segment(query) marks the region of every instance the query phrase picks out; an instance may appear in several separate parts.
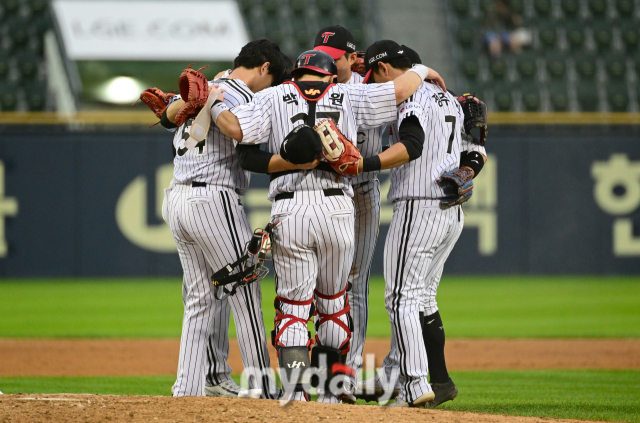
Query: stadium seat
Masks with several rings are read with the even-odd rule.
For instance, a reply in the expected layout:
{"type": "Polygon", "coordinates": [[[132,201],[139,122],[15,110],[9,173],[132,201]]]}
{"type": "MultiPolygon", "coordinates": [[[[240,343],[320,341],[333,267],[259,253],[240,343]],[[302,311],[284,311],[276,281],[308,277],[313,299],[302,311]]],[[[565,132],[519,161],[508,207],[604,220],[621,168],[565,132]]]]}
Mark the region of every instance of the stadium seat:
{"type": "Polygon", "coordinates": [[[565,22],[565,28],[567,41],[571,50],[577,51],[583,49],[584,44],[585,40],[584,25],[580,20],[576,19],[566,19],[565,22]]]}
{"type": "Polygon", "coordinates": [[[263,5],[264,10],[269,14],[275,14],[279,11],[280,7],[279,1],[277,0],[264,0],[263,5]]]}
{"type": "Polygon", "coordinates": [[[626,59],[624,55],[612,53],[604,57],[604,62],[607,73],[611,81],[617,81],[624,80],[626,73],[626,59]]]}
{"type": "Polygon", "coordinates": [[[46,0],[29,0],[28,4],[31,14],[31,16],[42,16],[46,14],[48,10],[48,3],[50,3],[46,0]]]}
{"type": "Polygon", "coordinates": [[[550,17],[552,13],[552,5],[550,0],[535,0],[534,3],[534,8],[537,16],[540,17],[550,17]]]}
{"type": "Polygon", "coordinates": [[[595,79],[596,72],[597,68],[596,65],[596,57],[589,55],[578,55],[575,59],[575,65],[577,73],[581,80],[591,80],[595,79]]]}
{"type": "Polygon", "coordinates": [[[540,111],[541,105],[541,99],[540,94],[539,85],[535,83],[528,83],[520,85],[519,90],[521,94],[521,97],[524,110],[529,112],[540,111]]]}
{"type": "Polygon", "coordinates": [[[360,1],[358,0],[344,0],[343,5],[347,12],[352,14],[355,13],[360,13],[361,7],[360,1]]]}
{"type": "Polygon", "coordinates": [[[472,56],[470,57],[465,56],[461,64],[462,71],[464,76],[470,81],[475,81],[479,74],[480,70],[477,57],[472,56]]]}
{"type": "Polygon", "coordinates": [[[495,103],[498,111],[504,112],[511,111],[513,107],[513,101],[512,94],[510,89],[505,89],[507,90],[502,90],[496,91],[495,96],[495,103]]]}
{"type": "Polygon", "coordinates": [[[509,3],[510,9],[515,13],[522,14],[524,11],[524,4],[523,0],[511,0],[509,3]]]}
{"type": "Polygon", "coordinates": [[[464,17],[468,15],[469,13],[469,0],[454,0],[452,3],[453,9],[456,15],[460,17],[464,17]]]}
{"type": "Polygon", "coordinates": [[[255,4],[255,0],[239,0],[238,4],[242,12],[245,16],[245,17],[249,15],[255,4]]]}
{"type": "Polygon", "coordinates": [[[290,7],[293,12],[297,14],[302,14],[306,11],[307,7],[306,1],[304,0],[291,0],[290,3],[290,7]]]}
{"type": "Polygon", "coordinates": [[[614,112],[624,112],[628,111],[629,105],[629,95],[626,83],[620,82],[616,83],[611,83],[607,85],[607,99],[608,105],[610,110],[614,112]]]}
{"type": "Polygon", "coordinates": [[[1,84],[0,85],[0,107],[2,111],[15,111],[17,108],[17,89],[14,84],[6,82],[1,84]]]}
{"type": "Polygon", "coordinates": [[[566,83],[562,82],[555,82],[550,85],[549,90],[549,98],[552,110],[557,112],[566,111],[569,109],[569,99],[567,91],[567,87],[566,83]]]}
{"type": "Polygon", "coordinates": [[[29,50],[24,50],[15,56],[17,64],[18,71],[22,80],[31,80],[37,77],[39,65],[41,61],[37,54],[29,50]]]}
{"type": "Polygon", "coordinates": [[[563,53],[551,53],[546,55],[546,65],[547,73],[552,80],[564,80],[566,76],[567,70],[565,56],[563,53]]]}
{"type": "Polygon", "coordinates": [[[0,51],[0,81],[7,79],[9,71],[9,56],[0,51]]]}
{"type": "Polygon", "coordinates": [[[27,107],[29,111],[42,111],[45,109],[46,103],[47,88],[45,83],[39,82],[31,83],[24,88],[24,96],[26,101],[27,107]]]}
{"type": "Polygon", "coordinates": [[[572,18],[577,16],[579,11],[579,1],[577,0],[562,0],[561,6],[564,14],[566,18],[572,18]]]}
{"type": "Polygon", "coordinates": [[[591,13],[594,17],[603,17],[606,15],[607,9],[607,1],[605,0],[589,0],[589,9],[591,13]]]}
{"type": "Polygon", "coordinates": [[[17,15],[20,5],[18,0],[3,0],[2,5],[2,7],[4,11],[4,15],[8,17],[17,15]]]}
{"type": "Polygon", "coordinates": [[[550,49],[556,49],[558,44],[558,40],[557,31],[556,25],[550,24],[540,24],[538,27],[538,34],[540,43],[543,49],[547,50],[550,49]]]}
{"type": "Polygon", "coordinates": [[[617,0],[616,3],[616,8],[618,12],[618,14],[622,17],[633,16],[634,10],[634,1],[632,0],[617,0]]]}
{"type": "Polygon", "coordinates": [[[493,61],[490,65],[490,71],[492,75],[494,80],[503,80],[506,78],[507,70],[507,65],[505,59],[500,59],[493,61]]]}
{"type": "Polygon", "coordinates": [[[532,79],[536,77],[537,73],[537,55],[532,52],[523,52],[516,56],[518,74],[520,75],[521,79],[532,79]]]}
{"type": "Polygon", "coordinates": [[[7,30],[8,37],[11,41],[12,46],[14,51],[19,50],[24,47],[29,43],[29,32],[30,24],[28,20],[22,17],[11,17],[7,22],[8,32],[7,30]]]}
{"type": "Polygon", "coordinates": [[[333,6],[333,1],[331,0],[317,0],[316,4],[319,11],[323,13],[328,13],[332,12],[333,6]]]}
{"type": "Polygon", "coordinates": [[[605,21],[596,21],[590,26],[592,27],[594,40],[599,51],[604,52],[611,50],[613,37],[612,32],[612,25],[605,21]]]}
{"type": "Polygon", "coordinates": [[[474,42],[478,36],[477,27],[471,19],[459,19],[458,26],[456,33],[456,38],[461,48],[465,50],[472,50],[474,46],[474,42]]]}
{"type": "Polygon", "coordinates": [[[578,103],[581,111],[585,111],[592,112],[598,111],[599,107],[598,85],[593,81],[587,81],[585,82],[579,82],[576,87],[578,103]]]}
{"type": "Polygon", "coordinates": [[[637,20],[630,19],[632,20],[625,20],[619,23],[618,27],[620,31],[621,38],[626,48],[627,52],[632,52],[637,51],[640,39],[640,25],[637,20]]]}

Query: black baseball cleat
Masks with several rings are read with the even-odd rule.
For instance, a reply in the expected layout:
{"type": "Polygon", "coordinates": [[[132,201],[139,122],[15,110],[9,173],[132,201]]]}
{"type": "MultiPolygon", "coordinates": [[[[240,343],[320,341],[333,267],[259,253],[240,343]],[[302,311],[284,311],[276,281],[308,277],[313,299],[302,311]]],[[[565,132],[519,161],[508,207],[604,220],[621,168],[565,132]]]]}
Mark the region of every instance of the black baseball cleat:
{"type": "Polygon", "coordinates": [[[435,397],[432,401],[425,403],[425,408],[433,408],[445,402],[450,401],[456,398],[458,394],[458,391],[453,381],[449,378],[448,382],[442,383],[432,383],[430,384],[434,393],[435,393],[435,397]]]}

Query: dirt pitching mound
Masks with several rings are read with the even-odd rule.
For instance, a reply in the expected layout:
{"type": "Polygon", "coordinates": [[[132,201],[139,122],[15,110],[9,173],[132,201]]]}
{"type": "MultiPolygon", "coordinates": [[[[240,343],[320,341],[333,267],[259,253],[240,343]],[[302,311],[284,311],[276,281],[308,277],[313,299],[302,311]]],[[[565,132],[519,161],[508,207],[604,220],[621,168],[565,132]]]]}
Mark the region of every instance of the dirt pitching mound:
{"type": "Polygon", "coordinates": [[[498,423],[514,422],[527,423],[575,422],[578,420],[558,420],[547,418],[523,417],[455,412],[440,410],[408,409],[393,409],[376,406],[325,405],[313,402],[304,404],[294,403],[281,407],[278,401],[222,398],[192,397],[179,398],[148,396],[110,396],[62,394],[56,395],[19,395],[0,395],[0,421],[13,423],[26,422],[212,422],[218,423],[247,421],[252,422],[303,422],[332,421],[359,422],[419,422],[432,421],[461,423],[465,422],[498,423]]]}

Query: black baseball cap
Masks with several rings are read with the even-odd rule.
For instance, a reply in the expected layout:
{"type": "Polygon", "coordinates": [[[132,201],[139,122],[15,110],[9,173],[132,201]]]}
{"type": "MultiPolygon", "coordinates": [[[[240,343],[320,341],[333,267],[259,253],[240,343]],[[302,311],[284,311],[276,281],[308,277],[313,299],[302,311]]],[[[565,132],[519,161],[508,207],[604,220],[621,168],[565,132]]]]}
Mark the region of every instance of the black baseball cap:
{"type": "Polygon", "coordinates": [[[292,130],[285,138],[280,148],[280,154],[283,159],[291,163],[298,165],[312,162],[321,155],[322,149],[322,142],[319,135],[310,126],[304,125],[300,125],[292,130]]]}
{"type": "Polygon", "coordinates": [[[412,65],[418,64],[422,64],[421,58],[420,57],[416,51],[410,48],[405,45],[400,46],[404,50],[404,54],[411,60],[412,65]]]}
{"type": "Polygon", "coordinates": [[[335,60],[339,58],[347,52],[351,53],[356,51],[354,36],[346,28],[337,25],[326,27],[321,29],[316,36],[314,43],[314,50],[322,51],[327,53],[335,60]]]}
{"type": "Polygon", "coordinates": [[[363,83],[367,83],[370,82],[372,69],[376,68],[379,61],[385,62],[386,63],[394,59],[407,56],[402,46],[391,40],[381,40],[373,43],[365,52],[365,68],[367,71],[363,83]]]}

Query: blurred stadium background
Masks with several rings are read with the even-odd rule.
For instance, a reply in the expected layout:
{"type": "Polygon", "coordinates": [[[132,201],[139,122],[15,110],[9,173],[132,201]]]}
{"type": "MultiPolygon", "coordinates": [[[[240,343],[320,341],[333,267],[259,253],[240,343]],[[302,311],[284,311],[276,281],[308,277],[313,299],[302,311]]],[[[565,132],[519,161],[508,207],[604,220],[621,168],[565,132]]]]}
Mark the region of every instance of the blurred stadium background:
{"type": "MultiPolygon", "coordinates": [[[[132,104],[144,88],[155,86],[165,91],[175,90],[180,71],[193,61],[209,77],[228,67],[245,41],[265,37],[277,42],[291,58],[312,47],[315,33],[324,26],[340,23],[354,34],[359,51],[378,39],[389,38],[418,50],[425,64],[439,71],[454,93],[475,92],[489,107],[488,163],[475,182],[474,196],[465,206],[465,229],[447,265],[439,299],[450,337],[529,338],[632,338],[627,345],[639,345],[640,310],[640,0],[258,0],[182,1],[0,0],[0,348],[11,338],[110,337],[179,337],[182,308],[180,293],[181,270],[171,235],[160,214],[163,192],[172,177],[171,134],[154,124],[157,120],[142,103],[132,104]]],[[[468,389],[456,409],[510,414],[640,421],[638,357],[633,366],[620,370],[565,373],[455,373],[468,389]],[[541,377],[531,391],[514,392],[533,377],[541,377]],[[483,394],[487,386],[496,389],[496,399],[483,394]]],[[[10,371],[0,374],[0,390],[6,392],[55,392],[168,393],[169,373],[141,388],[124,389],[122,379],[108,389],[56,382],[49,386],[39,376],[28,380],[10,371]]],[[[393,206],[385,201],[373,268],[370,336],[387,337],[391,334],[383,305],[382,254],[393,206]]],[[[253,227],[263,226],[269,218],[268,179],[255,174],[244,203],[253,227]]],[[[265,320],[271,320],[272,280],[265,283],[265,320]]],[[[380,175],[385,199],[389,174],[380,175]]]]}

